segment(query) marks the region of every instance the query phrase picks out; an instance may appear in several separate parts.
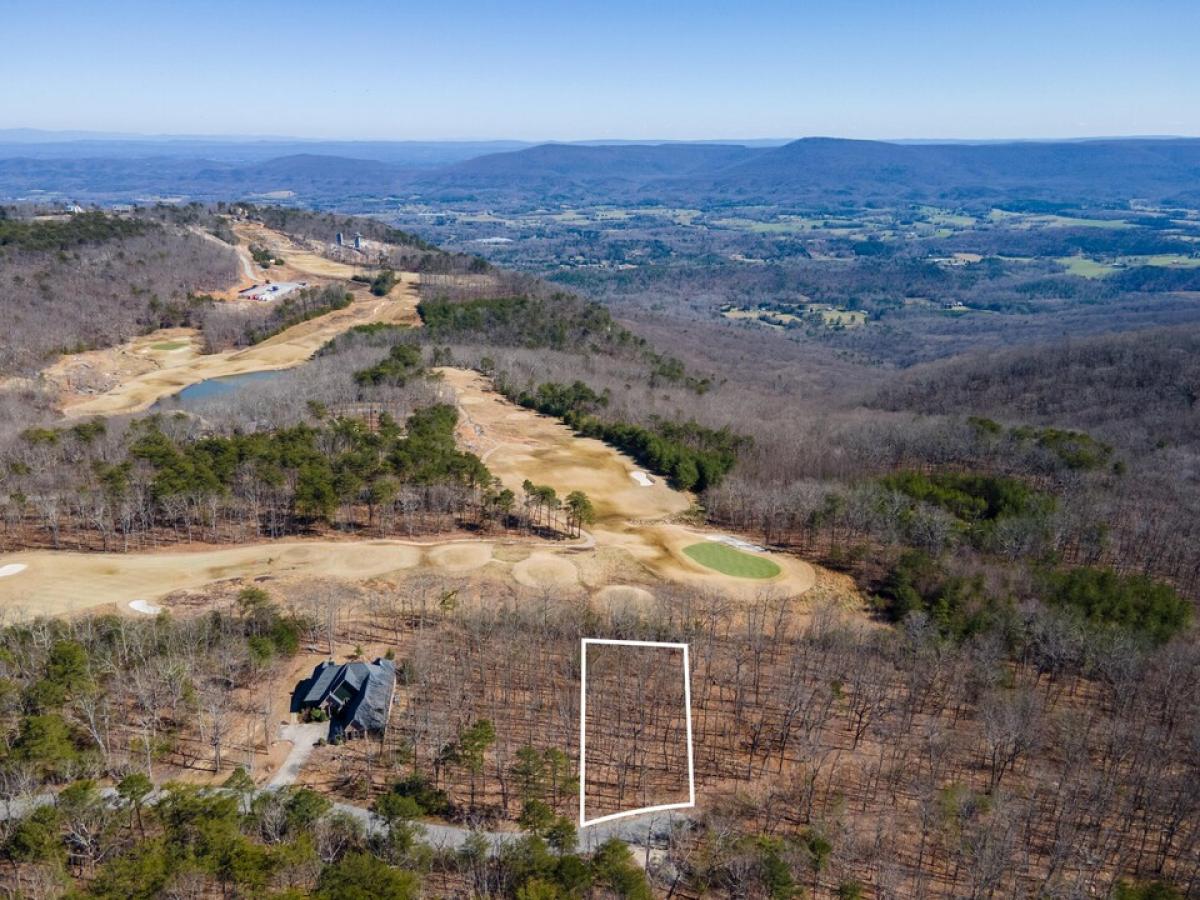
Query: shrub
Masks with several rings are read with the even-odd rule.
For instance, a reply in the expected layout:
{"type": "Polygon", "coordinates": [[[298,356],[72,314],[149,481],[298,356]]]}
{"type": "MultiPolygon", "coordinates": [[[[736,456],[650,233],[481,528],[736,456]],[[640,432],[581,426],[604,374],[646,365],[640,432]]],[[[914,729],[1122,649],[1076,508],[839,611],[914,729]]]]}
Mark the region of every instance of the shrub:
{"type": "Polygon", "coordinates": [[[1185,629],[1191,621],[1192,609],[1190,604],[1171,587],[1139,574],[1120,575],[1108,569],[1082,567],[1074,569],[1049,573],[1042,578],[1043,597],[1048,603],[1071,610],[1091,625],[1121,629],[1161,645],[1185,629]]]}

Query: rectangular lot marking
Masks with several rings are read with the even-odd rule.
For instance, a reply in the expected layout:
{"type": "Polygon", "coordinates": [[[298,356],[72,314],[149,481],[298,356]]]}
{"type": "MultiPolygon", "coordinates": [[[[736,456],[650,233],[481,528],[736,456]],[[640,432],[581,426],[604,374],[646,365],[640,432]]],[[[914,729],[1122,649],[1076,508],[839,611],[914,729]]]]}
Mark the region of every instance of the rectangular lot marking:
{"type": "Polygon", "coordinates": [[[689,644],[683,643],[612,639],[582,638],[581,643],[580,747],[579,804],[579,825],[585,827],[620,818],[654,812],[694,807],[696,802],[690,680],[689,644]],[[681,650],[683,655],[684,693],[689,796],[688,801],[637,808],[587,819],[585,813],[586,757],[587,649],[589,645],[619,646],[681,650]]]}

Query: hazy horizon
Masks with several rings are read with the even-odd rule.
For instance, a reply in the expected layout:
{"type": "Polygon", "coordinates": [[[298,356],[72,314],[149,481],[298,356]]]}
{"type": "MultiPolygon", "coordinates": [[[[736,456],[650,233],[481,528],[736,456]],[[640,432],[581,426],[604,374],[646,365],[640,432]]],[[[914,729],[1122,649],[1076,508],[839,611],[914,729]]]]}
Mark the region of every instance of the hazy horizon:
{"type": "Polygon", "coordinates": [[[1200,5],[1182,0],[1153,0],[1136,6],[1111,0],[1067,0],[1054,4],[1022,0],[996,7],[967,8],[944,0],[919,0],[903,5],[864,0],[827,7],[768,0],[749,0],[735,8],[704,0],[647,4],[618,0],[599,6],[520,0],[501,6],[470,0],[436,6],[366,0],[344,8],[305,0],[193,5],[117,0],[102,7],[77,0],[8,9],[0,77],[23,88],[0,95],[0,127],[155,134],[285,135],[314,140],[488,140],[480,135],[516,135],[520,141],[746,140],[748,135],[832,135],[857,139],[914,140],[1076,139],[1095,135],[1200,135],[1200,109],[1192,95],[1200,79],[1200,57],[1191,45],[1200,28],[1200,5]]]}
{"type": "Polygon", "coordinates": [[[1141,133],[1083,135],[1068,137],[1017,135],[992,138],[971,138],[951,136],[908,136],[852,137],[835,134],[805,134],[793,136],[737,136],[717,137],[703,136],[668,138],[653,137],[637,138],[614,137],[593,138],[528,137],[505,135],[488,135],[463,137],[397,138],[365,137],[354,135],[319,137],[288,134],[256,134],[181,132],[118,132],[75,129],[43,129],[16,126],[0,128],[0,140],[16,143],[59,143],[95,141],[165,142],[296,143],[390,143],[443,144],[468,143],[495,144],[661,144],[679,143],[784,144],[799,140],[818,139],[919,144],[957,143],[966,144],[1035,143],[1075,143],[1093,141],[1147,140],[1200,140],[1200,134],[1166,133],[1159,134],[1141,133]]]}

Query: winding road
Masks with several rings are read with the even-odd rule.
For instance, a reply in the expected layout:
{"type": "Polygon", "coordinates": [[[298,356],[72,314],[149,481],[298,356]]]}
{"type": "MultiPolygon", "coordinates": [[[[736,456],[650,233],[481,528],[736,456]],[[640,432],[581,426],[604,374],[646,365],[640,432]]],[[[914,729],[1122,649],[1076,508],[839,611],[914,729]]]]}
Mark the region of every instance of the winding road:
{"type": "MultiPolygon", "coordinates": [[[[577,829],[577,847],[580,852],[589,853],[610,839],[616,838],[628,844],[644,847],[660,846],[676,828],[686,826],[692,819],[677,811],[642,814],[577,829]]],[[[417,821],[420,836],[430,847],[442,850],[461,850],[471,838],[481,837],[487,842],[490,854],[496,855],[505,847],[526,836],[525,832],[513,830],[488,830],[428,821],[417,821]]],[[[0,820],[23,818],[36,808],[57,802],[57,794],[48,792],[0,801],[0,820]]],[[[386,821],[366,808],[340,801],[333,803],[332,810],[349,816],[361,824],[368,833],[384,833],[387,829],[386,821]]],[[[115,787],[103,787],[99,792],[102,798],[114,808],[121,802],[115,787]]],[[[165,795],[160,785],[144,801],[152,806],[165,795]]],[[[286,789],[290,784],[272,785],[255,792],[255,796],[271,791],[286,789]]],[[[225,791],[225,788],[209,788],[214,791],[225,791]]]]}

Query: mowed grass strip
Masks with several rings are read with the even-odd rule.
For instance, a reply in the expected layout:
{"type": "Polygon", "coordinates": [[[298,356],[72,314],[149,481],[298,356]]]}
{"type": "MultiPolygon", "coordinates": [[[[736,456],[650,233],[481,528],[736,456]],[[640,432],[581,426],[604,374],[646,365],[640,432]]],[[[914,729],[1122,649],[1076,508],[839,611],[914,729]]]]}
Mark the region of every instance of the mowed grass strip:
{"type": "Polygon", "coordinates": [[[705,541],[685,547],[683,552],[694,561],[704,566],[733,577],[756,579],[765,579],[774,577],[782,571],[774,561],[741,551],[724,543],[705,541]]]}

